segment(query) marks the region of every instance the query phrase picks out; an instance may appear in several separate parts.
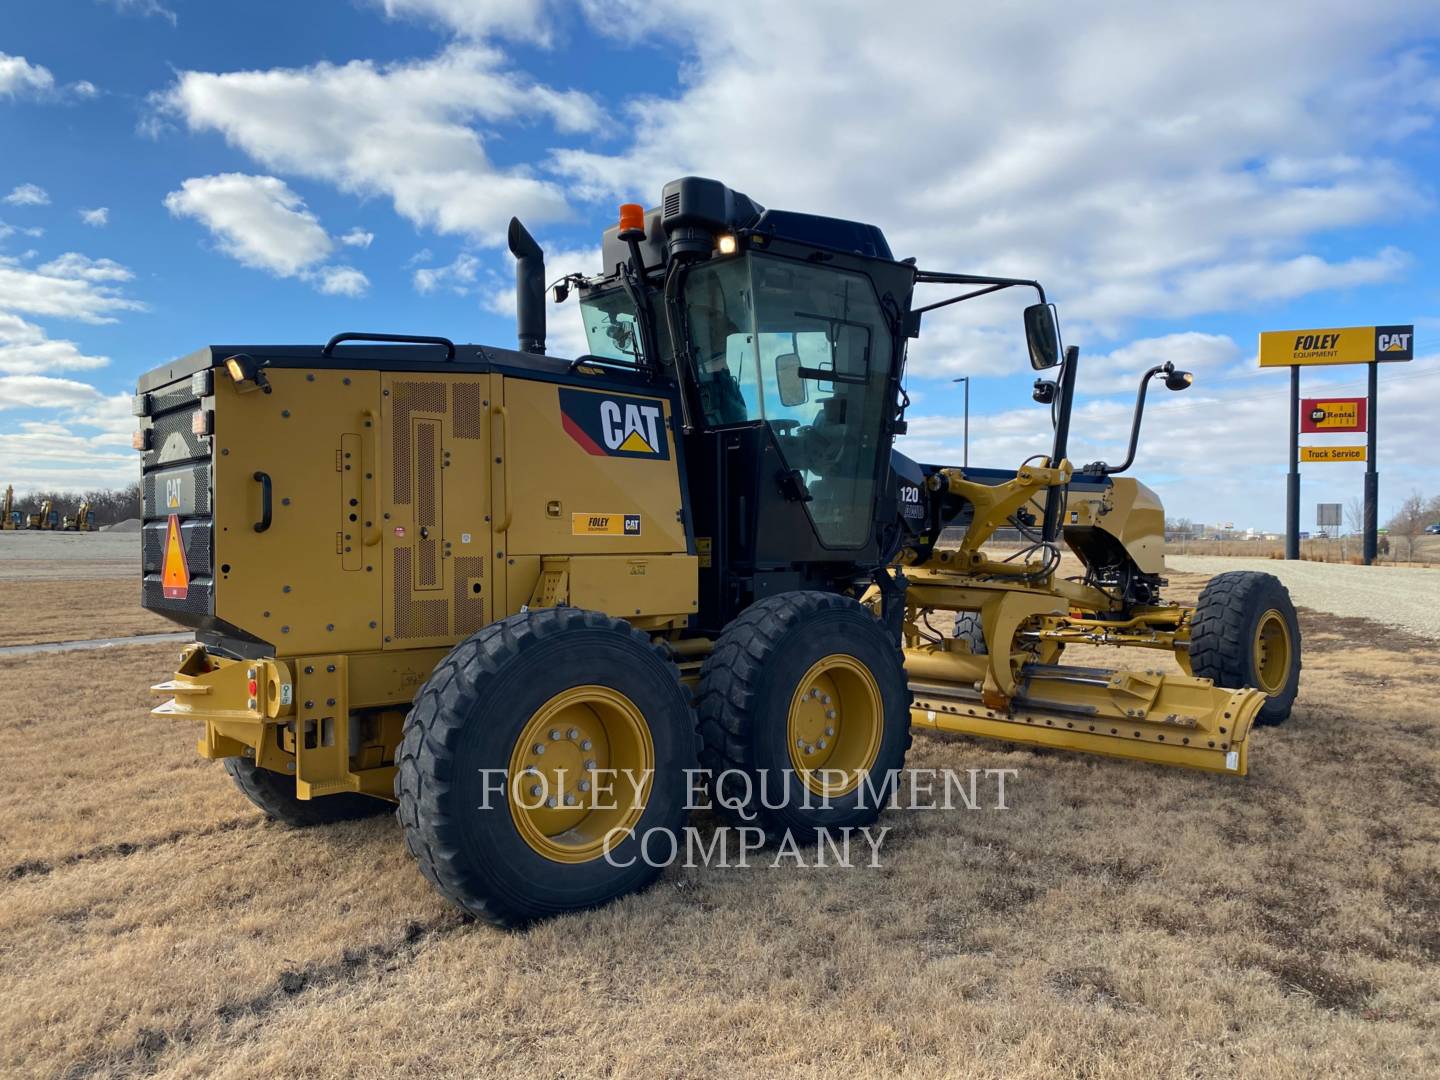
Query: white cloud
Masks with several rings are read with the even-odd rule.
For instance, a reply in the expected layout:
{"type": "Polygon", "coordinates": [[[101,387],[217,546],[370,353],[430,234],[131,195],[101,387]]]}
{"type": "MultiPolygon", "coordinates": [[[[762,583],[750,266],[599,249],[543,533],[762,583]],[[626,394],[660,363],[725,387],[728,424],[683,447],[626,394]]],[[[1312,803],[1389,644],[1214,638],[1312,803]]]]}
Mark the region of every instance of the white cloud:
{"type": "Polygon", "coordinates": [[[50,200],[48,193],[42,188],[32,183],[24,183],[17,186],[7,195],[2,199],[5,203],[17,206],[36,206],[49,204],[50,200]]]}
{"type": "Polygon", "coordinates": [[[584,93],[556,90],[504,69],[501,53],[479,45],[463,45],[424,61],[383,65],[359,60],[342,65],[322,63],[306,68],[224,73],[184,72],[158,102],[161,111],[182,118],[192,131],[218,131],[232,144],[272,170],[323,180],[353,194],[388,196],[400,215],[420,226],[500,245],[512,213],[534,221],[557,220],[568,212],[562,187],[521,166],[500,167],[490,159],[476,122],[488,128],[543,119],[565,134],[595,131],[603,117],[597,104],[584,93]]]}
{"type": "Polygon", "coordinates": [[[125,295],[120,286],[133,276],[128,269],[108,259],[93,260],[74,253],[67,253],[34,269],[23,266],[20,260],[0,255],[0,311],[69,318],[90,323],[114,322],[116,312],[145,310],[145,305],[125,295]]]}
{"type": "Polygon", "coordinates": [[[243,265],[267,271],[280,278],[297,278],[307,281],[324,294],[354,297],[365,294],[370,282],[362,272],[350,266],[318,265],[333,251],[334,242],[298,194],[279,178],[230,173],[185,179],[180,190],[167,194],[164,205],[177,217],[189,217],[202,223],[217,239],[222,250],[243,265]]]}
{"type": "Polygon", "coordinates": [[[493,35],[532,40],[547,43],[551,40],[547,4],[541,0],[378,0],[389,17],[406,16],[415,17],[445,26],[466,37],[480,39],[493,35]]]}
{"type": "Polygon", "coordinates": [[[316,287],[324,294],[352,297],[362,296],[368,290],[370,282],[364,273],[352,267],[336,265],[323,267],[315,273],[316,287]]]}
{"type": "Polygon", "coordinates": [[[428,294],[443,289],[462,295],[472,291],[478,280],[480,268],[479,258],[467,253],[460,253],[449,265],[431,268],[419,267],[413,272],[412,281],[417,293],[428,294]]]}
{"type": "Polygon", "coordinates": [[[338,237],[339,242],[347,246],[365,249],[369,248],[374,239],[373,233],[357,227],[338,237]]]}
{"type": "Polygon", "coordinates": [[[78,213],[84,224],[94,227],[106,227],[109,222],[109,209],[104,207],[89,209],[80,209],[78,213]]]}
{"type": "Polygon", "coordinates": [[[52,73],[44,66],[32,64],[23,57],[0,52],[0,97],[45,96],[54,91],[55,82],[52,73]]]}
{"type": "Polygon", "coordinates": [[[178,15],[172,10],[164,6],[157,0],[109,0],[112,7],[122,14],[131,13],[144,17],[158,17],[168,22],[173,26],[178,26],[178,15]]]}
{"type": "Polygon", "coordinates": [[[0,377],[0,409],[19,408],[52,408],[79,407],[91,404],[102,396],[92,385],[73,380],[37,375],[10,375],[0,377]]]}
{"type": "Polygon", "coordinates": [[[902,21],[886,6],[845,1],[819,20],[806,5],[685,0],[663,5],[585,2],[595,31],[678,49],[686,59],[679,92],[633,98],[626,107],[629,141],[618,148],[562,147],[550,159],[581,198],[656,201],[663,182],[686,173],[716,176],[770,206],[876,221],[898,254],[937,268],[1041,278],[1061,300],[1093,303],[1093,310],[1067,309],[1111,337],[1139,317],[1219,311],[1395,278],[1407,263],[1394,249],[1335,259],[1322,237],[1337,230],[1407,220],[1432,206],[1424,183],[1392,160],[1394,141],[1435,122],[1440,111],[1440,84],[1433,55],[1406,50],[1433,25],[1433,2],[1333,7],[1317,18],[1307,4],[1221,0],[1198,7],[1120,0],[1101,11],[1068,3],[1008,5],[911,4],[902,21]],[[1275,63],[1279,42],[1304,63],[1275,63]]]}
{"type": "Polygon", "coordinates": [[[231,173],[185,179],[180,190],[169,193],[163,202],[176,217],[189,217],[202,223],[216,236],[223,251],[244,265],[268,271],[280,277],[295,277],[327,256],[332,248],[330,239],[313,214],[305,208],[304,201],[281,180],[274,177],[231,173]]]}
{"type": "Polygon", "coordinates": [[[99,96],[99,88],[93,83],[87,80],[80,80],[70,85],[69,90],[76,96],[80,98],[89,99],[99,96]]]}
{"type": "Polygon", "coordinates": [[[0,312],[0,373],[13,374],[38,374],[54,371],[98,368],[108,363],[108,357],[83,354],[74,341],[49,339],[42,328],[11,314],[0,312]]]}

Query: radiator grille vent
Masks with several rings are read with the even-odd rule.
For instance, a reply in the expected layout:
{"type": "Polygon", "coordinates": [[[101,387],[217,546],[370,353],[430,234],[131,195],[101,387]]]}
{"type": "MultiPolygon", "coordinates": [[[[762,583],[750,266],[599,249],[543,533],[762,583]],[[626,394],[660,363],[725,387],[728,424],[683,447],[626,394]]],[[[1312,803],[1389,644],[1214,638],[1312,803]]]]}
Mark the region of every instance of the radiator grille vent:
{"type": "Polygon", "coordinates": [[[483,579],[484,559],[480,557],[459,557],[454,560],[454,604],[453,608],[454,630],[455,635],[469,635],[484,626],[484,584],[483,579]]]}
{"type": "Polygon", "coordinates": [[[392,389],[392,418],[391,427],[393,487],[393,500],[396,504],[409,505],[411,501],[410,442],[411,416],[415,411],[443,415],[447,410],[446,387],[445,383],[414,382],[396,381],[392,389]]]}
{"type": "Polygon", "coordinates": [[[396,548],[394,555],[395,564],[394,585],[394,638],[417,638],[444,637],[448,635],[448,604],[445,599],[415,600],[411,595],[412,556],[409,548],[396,548]]]}
{"type": "Polygon", "coordinates": [[[459,439],[477,439],[481,437],[482,424],[481,385],[470,381],[469,383],[456,383],[453,388],[453,402],[454,414],[452,421],[454,436],[459,439]]]}

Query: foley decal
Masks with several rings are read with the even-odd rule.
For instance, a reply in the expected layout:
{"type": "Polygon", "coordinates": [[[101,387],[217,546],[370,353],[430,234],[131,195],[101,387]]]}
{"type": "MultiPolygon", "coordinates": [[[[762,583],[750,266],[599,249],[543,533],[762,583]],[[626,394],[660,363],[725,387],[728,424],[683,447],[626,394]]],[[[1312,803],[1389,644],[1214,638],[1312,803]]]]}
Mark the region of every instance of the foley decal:
{"type": "Polygon", "coordinates": [[[563,388],[558,388],[562,425],[567,434],[591,455],[668,460],[670,456],[662,399],[592,392],[563,388]]]}
{"type": "Polygon", "coordinates": [[[641,514],[572,513],[572,535],[581,536],[612,536],[637,537],[641,535],[641,514]]]}

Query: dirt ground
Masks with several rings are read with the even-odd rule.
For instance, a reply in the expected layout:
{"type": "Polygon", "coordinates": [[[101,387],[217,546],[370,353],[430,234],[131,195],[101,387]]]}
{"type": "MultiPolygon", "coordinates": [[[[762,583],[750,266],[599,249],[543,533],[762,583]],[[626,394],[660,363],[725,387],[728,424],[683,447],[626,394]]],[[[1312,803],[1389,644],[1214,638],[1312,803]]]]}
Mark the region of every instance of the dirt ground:
{"type": "Polygon", "coordinates": [[[0,646],[171,632],[184,628],[139,606],[139,583],[133,570],[122,580],[108,579],[40,578],[0,581],[0,646]]]}
{"type": "MultiPolygon", "coordinates": [[[[673,869],[648,893],[512,934],[465,921],[433,893],[407,857],[390,817],[302,832],[263,822],[218,767],[195,757],[192,730],[150,718],[147,686],[169,674],[175,646],[0,660],[8,707],[0,717],[0,1002],[0,1074],[11,1076],[285,1076],[748,1077],[1440,1076],[1440,703],[1440,644],[1366,621],[1303,614],[1307,668],[1291,724],[1253,734],[1250,777],[1239,779],[916,733],[912,767],[1012,770],[1003,811],[984,782],[980,810],[890,811],[879,867],[803,868],[752,858],[750,868],[673,869]]],[[[0,641],[38,605],[9,595],[0,610],[0,641]]],[[[67,631],[57,604],[54,634],[96,636],[87,611],[67,631]]],[[[1175,574],[1173,594],[1193,597],[1204,578],[1175,574]]]]}

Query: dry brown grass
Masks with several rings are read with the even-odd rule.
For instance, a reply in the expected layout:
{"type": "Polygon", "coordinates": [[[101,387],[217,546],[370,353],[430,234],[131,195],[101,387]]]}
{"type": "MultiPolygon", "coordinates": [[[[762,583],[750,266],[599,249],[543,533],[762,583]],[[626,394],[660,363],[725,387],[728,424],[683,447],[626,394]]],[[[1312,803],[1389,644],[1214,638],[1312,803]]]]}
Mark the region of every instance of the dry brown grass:
{"type": "Polygon", "coordinates": [[[125,580],[95,579],[90,580],[62,579],[0,580],[0,646],[169,632],[183,629],[169,620],[140,607],[138,579],[133,575],[125,580]]]}
{"type": "MultiPolygon", "coordinates": [[[[655,889],[607,908],[508,934],[461,920],[420,879],[388,818],[299,833],[261,822],[219,769],[194,758],[191,732],[147,717],[146,683],[165,676],[175,650],[162,647],[0,661],[10,707],[0,722],[0,850],[0,1075],[323,1076],[451,1075],[548,1077],[951,1076],[1053,1077],[1435,1075],[1440,1072],[1440,709],[1433,700],[1440,648],[1398,632],[1307,617],[1307,665],[1300,705],[1289,727],[1258,732],[1245,781],[918,733],[911,763],[919,767],[1016,768],[1007,811],[892,812],[880,869],[675,869],[655,889]]],[[[1176,575],[1176,596],[1192,595],[1200,580],[1176,575]]]]}

